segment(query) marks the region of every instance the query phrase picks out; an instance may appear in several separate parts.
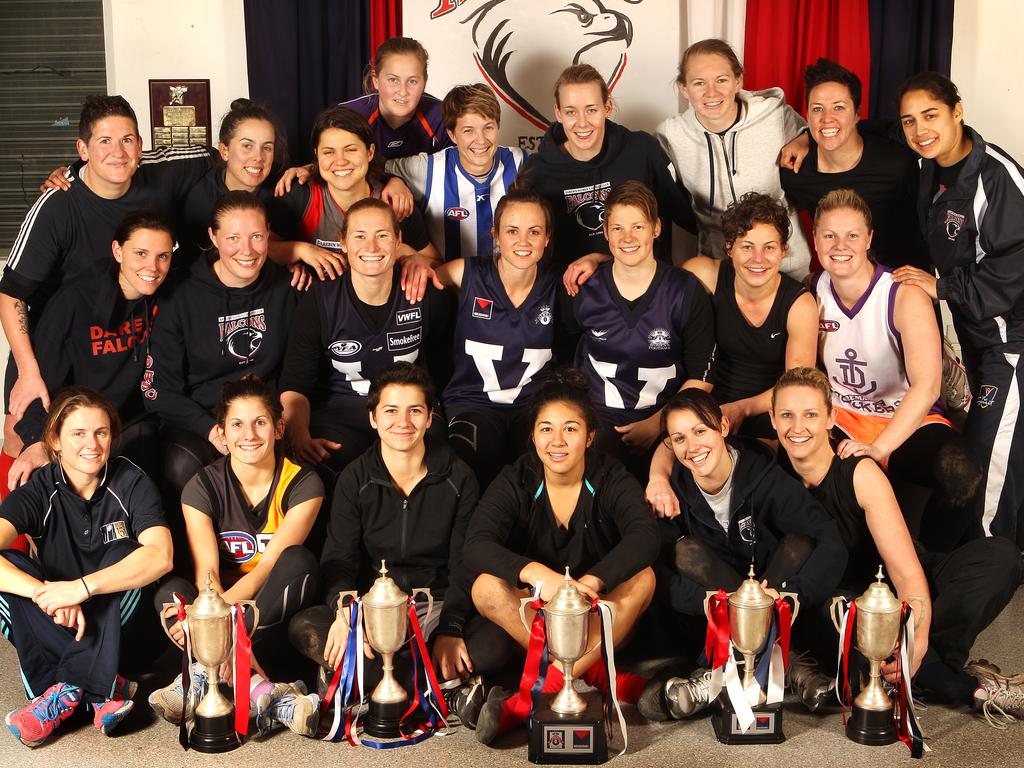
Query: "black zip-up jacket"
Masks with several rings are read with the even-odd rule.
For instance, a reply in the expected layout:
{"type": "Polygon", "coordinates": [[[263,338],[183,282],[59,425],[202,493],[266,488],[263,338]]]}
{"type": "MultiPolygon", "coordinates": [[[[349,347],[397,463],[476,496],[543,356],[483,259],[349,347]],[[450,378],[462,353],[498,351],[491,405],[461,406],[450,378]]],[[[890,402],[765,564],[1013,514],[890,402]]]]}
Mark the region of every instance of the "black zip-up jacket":
{"type": "Polygon", "coordinates": [[[210,257],[196,261],[187,279],[179,283],[161,303],[160,320],[154,329],[150,357],[144,379],[146,408],[170,425],[206,437],[215,422],[211,412],[226,382],[236,380],[246,373],[253,373],[276,388],[297,296],[290,284],[290,273],[285,269],[267,260],[255,282],[243,288],[228,288],[214,274],[210,257]]]}
{"type": "Polygon", "coordinates": [[[543,465],[532,450],[502,470],[486,491],[471,522],[465,545],[465,564],[473,577],[485,572],[520,587],[519,573],[529,562],[539,562],[558,572],[568,566],[574,579],[590,574],[600,579],[608,592],[655,562],[658,554],[658,534],[655,518],[644,500],[642,488],[622,464],[612,457],[591,450],[587,452],[583,487],[567,530],[559,528],[548,503],[544,487],[543,465]]]}
{"type": "Polygon", "coordinates": [[[462,637],[463,627],[473,613],[469,582],[462,561],[463,544],[469,520],[479,498],[478,484],[470,468],[458,458],[447,444],[426,438],[427,473],[406,497],[394,486],[382,457],[379,441],[344,469],[336,483],[321,564],[328,606],[335,609],[340,591],[357,590],[361,597],[371,588],[384,559],[390,576],[402,590],[408,593],[414,588],[429,587],[435,600],[445,601],[436,634],[462,637]]]}
{"type": "Polygon", "coordinates": [[[662,232],[655,245],[658,259],[671,263],[670,221],[691,232],[697,231],[689,193],[675,178],[670,160],[655,138],[648,133],[630,130],[609,120],[605,122],[604,144],[599,154],[587,162],[576,160],[561,148],[567,139],[561,123],[554,122],[544,136],[538,152],[526,160],[520,177],[551,203],[554,219],[554,256],[556,264],[563,266],[588,253],[610,253],[603,230],[605,198],[616,184],[629,180],[640,181],[653,191],[658,201],[662,232]]]}
{"type": "MultiPolygon", "coordinates": [[[[91,387],[105,396],[116,408],[123,423],[129,423],[144,412],[141,382],[144,374],[157,307],[156,297],[145,297],[135,300],[125,299],[118,283],[117,264],[111,258],[111,267],[97,269],[62,286],[47,305],[33,334],[33,343],[42,377],[51,395],[70,383],[91,387]]],[[[38,398],[29,407],[14,429],[27,446],[40,440],[47,416],[38,398]]]]}
{"type": "Polygon", "coordinates": [[[988,143],[977,133],[965,125],[964,132],[973,145],[955,185],[935,197],[936,162],[922,159],[918,201],[918,214],[932,261],[940,276],[937,285],[937,297],[949,303],[958,337],[968,358],[992,348],[1011,353],[1024,352],[1024,169],[999,147],[988,143]]]}
{"type": "Polygon", "coordinates": [[[689,471],[677,462],[671,475],[671,484],[681,503],[680,517],[660,520],[663,542],[660,575],[667,579],[671,601],[674,609],[689,615],[703,615],[704,590],[678,573],[674,566],[674,544],[682,535],[697,538],[740,574],[745,576],[752,559],[757,573],[763,572],[771,555],[786,534],[803,534],[814,540],[816,546],[798,574],[784,585],[773,585],[797,593],[804,609],[819,604],[830,596],[844,574],[848,555],[834,520],[798,481],[786,474],[776,462],[771,450],[757,440],[729,440],[740,451],[733,474],[732,517],[726,534],[689,471]]]}

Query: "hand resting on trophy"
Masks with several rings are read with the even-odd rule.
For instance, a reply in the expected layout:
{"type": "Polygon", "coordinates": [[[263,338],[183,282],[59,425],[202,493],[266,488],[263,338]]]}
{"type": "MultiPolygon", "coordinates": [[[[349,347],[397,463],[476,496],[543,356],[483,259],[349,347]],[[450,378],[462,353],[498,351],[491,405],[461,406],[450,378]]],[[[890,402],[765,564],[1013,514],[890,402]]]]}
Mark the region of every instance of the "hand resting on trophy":
{"type": "MultiPolygon", "coordinates": [[[[339,605],[336,618],[329,630],[324,651],[324,657],[331,669],[338,669],[343,657],[347,642],[350,629],[350,607],[339,605]]],[[[363,649],[366,660],[375,658],[373,651],[367,639],[364,634],[363,649]]]]}

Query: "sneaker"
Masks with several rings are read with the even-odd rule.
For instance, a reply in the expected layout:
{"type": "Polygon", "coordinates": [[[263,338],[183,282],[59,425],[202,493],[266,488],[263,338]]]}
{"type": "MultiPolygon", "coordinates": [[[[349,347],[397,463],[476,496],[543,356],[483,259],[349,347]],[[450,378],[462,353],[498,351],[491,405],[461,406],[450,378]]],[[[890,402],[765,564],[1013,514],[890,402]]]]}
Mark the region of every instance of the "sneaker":
{"type": "Polygon", "coordinates": [[[192,664],[192,677],[187,704],[184,700],[184,694],[181,674],[177,675],[171,683],[163,688],[153,691],[148,698],[149,705],[158,716],[171,723],[177,725],[181,723],[183,714],[187,721],[192,719],[195,708],[200,700],[206,693],[208,682],[207,674],[205,668],[196,662],[192,664]]]}
{"type": "Polygon", "coordinates": [[[479,675],[470,678],[464,682],[457,679],[441,684],[443,696],[448,707],[449,715],[448,724],[453,726],[461,723],[471,729],[476,729],[481,710],[485,701],[485,691],[482,679],[479,675]]]}
{"type": "Polygon", "coordinates": [[[998,667],[984,660],[968,663],[964,670],[977,679],[979,686],[974,695],[974,707],[982,713],[990,726],[1001,730],[1007,728],[1008,724],[1024,717],[1024,673],[1010,676],[1002,674],[998,667]]]}
{"type": "Polygon", "coordinates": [[[263,694],[258,697],[256,704],[256,726],[261,735],[269,734],[275,723],[284,725],[290,730],[300,735],[311,737],[315,737],[319,723],[319,696],[315,694],[307,694],[305,685],[301,680],[294,683],[276,683],[271,693],[263,694]]]}
{"type": "Polygon", "coordinates": [[[707,708],[711,701],[709,687],[711,676],[710,670],[697,669],[687,678],[674,677],[665,682],[663,692],[667,714],[674,719],[683,719],[696,714],[707,708]]]}
{"type": "Polygon", "coordinates": [[[62,722],[70,717],[81,701],[81,689],[76,686],[61,682],[47,689],[41,696],[37,697],[20,709],[8,713],[5,720],[10,732],[25,745],[34,748],[45,742],[62,722]]]}
{"type": "Polygon", "coordinates": [[[132,699],[111,698],[100,704],[93,704],[94,714],[93,725],[105,735],[109,735],[123,720],[133,708],[134,704],[132,699]]]}
{"type": "Polygon", "coordinates": [[[513,694],[509,690],[495,685],[490,690],[480,710],[476,724],[476,733],[479,743],[490,744],[501,734],[502,714],[502,704],[513,694]]]}
{"type": "Polygon", "coordinates": [[[803,703],[810,712],[817,712],[822,706],[832,703],[839,703],[834,699],[835,679],[819,671],[817,663],[808,653],[791,651],[787,673],[787,688],[798,695],[803,703]]]}

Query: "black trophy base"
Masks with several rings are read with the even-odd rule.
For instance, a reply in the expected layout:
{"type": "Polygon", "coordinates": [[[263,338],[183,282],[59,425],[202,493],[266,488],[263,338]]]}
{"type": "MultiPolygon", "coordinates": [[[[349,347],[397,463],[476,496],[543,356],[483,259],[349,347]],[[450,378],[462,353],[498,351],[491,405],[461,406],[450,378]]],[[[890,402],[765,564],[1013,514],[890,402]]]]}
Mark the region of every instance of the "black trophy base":
{"type": "Polygon", "coordinates": [[[735,745],[776,744],[785,741],[783,730],[783,711],[781,703],[751,707],[755,720],[747,730],[743,731],[728,696],[723,692],[719,698],[711,719],[715,734],[719,741],[724,744],[735,745]]]}
{"type": "Polygon", "coordinates": [[[189,736],[189,747],[197,752],[211,754],[222,753],[234,750],[240,746],[240,741],[234,729],[234,713],[212,717],[195,716],[194,725],[189,736]]]}
{"type": "Polygon", "coordinates": [[[553,694],[542,698],[536,710],[530,727],[529,742],[529,760],[536,764],[602,764],[609,760],[603,714],[600,703],[593,696],[585,697],[587,708],[584,712],[574,715],[563,715],[550,710],[553,694]]]}
{"type": "Polygon", "coordinates": [[[847,723],[846,732],[848,738],[857,743],[870,746],[884,746],[894,743],[897,739],[892,710],[888,709],[879,711],[853,707],[851,716],[847,723]]]}
{"type": "Polygon", "coordinates": [[[364,724],[364,733],[376,739],[393,739],[401,737],[400,722],[409,705],[408,700],[384,704],[375,702],[371,698],[364,724]]]}

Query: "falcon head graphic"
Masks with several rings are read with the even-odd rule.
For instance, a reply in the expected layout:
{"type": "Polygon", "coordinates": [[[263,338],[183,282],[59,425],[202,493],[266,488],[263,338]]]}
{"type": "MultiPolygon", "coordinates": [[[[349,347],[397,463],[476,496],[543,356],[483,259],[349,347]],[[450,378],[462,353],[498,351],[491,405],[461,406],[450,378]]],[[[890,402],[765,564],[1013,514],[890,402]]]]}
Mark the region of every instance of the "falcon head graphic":
{"type": "MultiPolygon", "coordinates": [[[[626,52],[633,39],[633,26],[629,17],[619,11],[610,9],[600,0],[532,0],[528,2],[505,0],[489,0],[466,17],[461,23],[471,24],[473,44],[477,47],[474,57],[483,75],[502,98],[526,119],[541,129],[548,127],[552,85],[565,67],[584,62],[593,65],[612,87],[626,65],[626,52]]],[[[622,0],[635,5],[643,0],[622,0]]]]}

